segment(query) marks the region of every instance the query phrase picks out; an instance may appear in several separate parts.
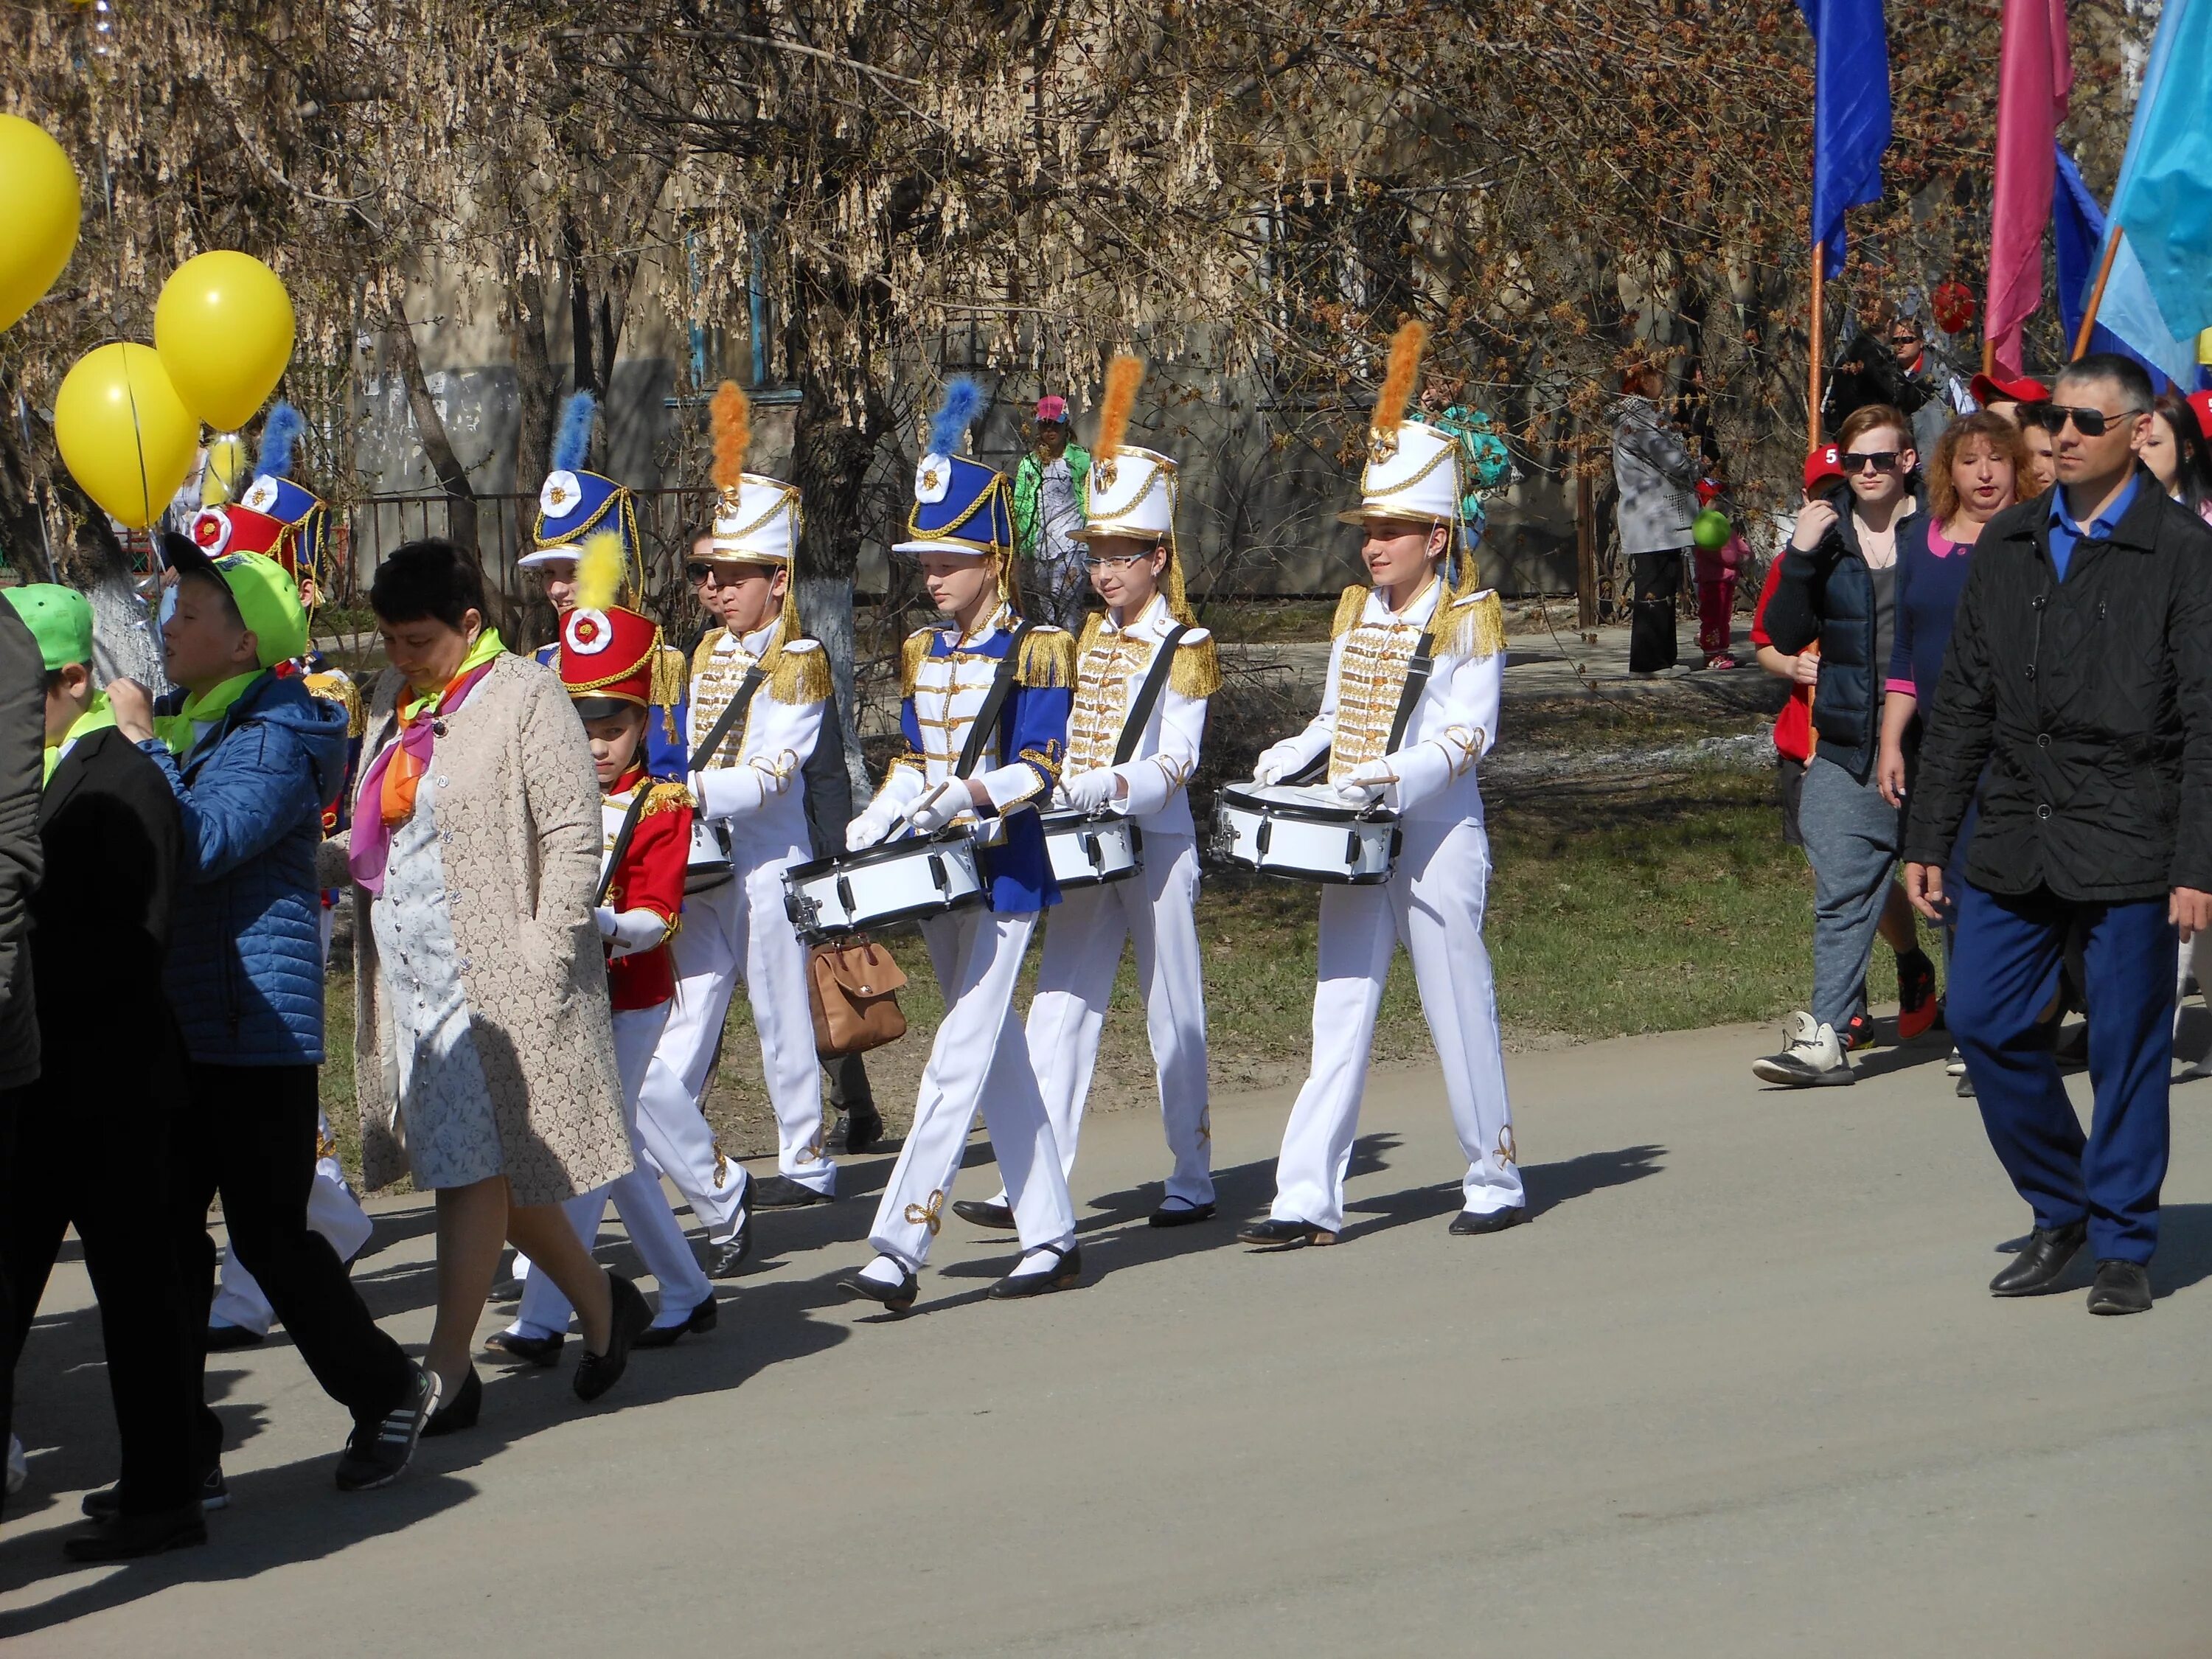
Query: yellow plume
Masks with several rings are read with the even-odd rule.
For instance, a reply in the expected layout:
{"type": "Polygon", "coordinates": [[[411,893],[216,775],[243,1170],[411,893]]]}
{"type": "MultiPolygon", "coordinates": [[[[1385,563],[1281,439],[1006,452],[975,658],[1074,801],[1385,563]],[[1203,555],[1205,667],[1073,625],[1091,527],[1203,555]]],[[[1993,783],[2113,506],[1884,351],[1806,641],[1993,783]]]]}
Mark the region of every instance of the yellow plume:
{"type": "Polygon", "coordinates": [[[1144,362],[1133,355],[1117,355],[1109,365],[1093,454],[1094,462],[1110,459],[1121,445],[1145,372],[1144,362]]]}
{"type": "Polygon", "coordinates": [[[726,494],[737,491],[740,487],[750,439],[750,404],[745,393],[730,380],[722,381],[710,404],[710,420],[714,448],[712,479],[718,490],[726,494]]]}
{"type": "Polygon", "coordinates": [[[208,446],[202,488],[202,506],[219,506],[235,498],[249,477],[248,457],[243,441],[235,435],[225,435],[214,439],[208,446]]]}
{"type": "Polygon", "coordinates": [[[1404,416],[1415,388],[1421,359],[1428,337],[1427,325],[1411,318],[1402,324],[1393,337],[1386,375],[1371,421],[1372,428],[1376,434],[1394,434],[1404,416]]]}
{"type": "Polygon", "coordinates": [[[601,531],[586,540],[577,568],[576,599],[580,608],[602,611],[617,603],[624,576],[621,538],[611,531],[601,531]]]}

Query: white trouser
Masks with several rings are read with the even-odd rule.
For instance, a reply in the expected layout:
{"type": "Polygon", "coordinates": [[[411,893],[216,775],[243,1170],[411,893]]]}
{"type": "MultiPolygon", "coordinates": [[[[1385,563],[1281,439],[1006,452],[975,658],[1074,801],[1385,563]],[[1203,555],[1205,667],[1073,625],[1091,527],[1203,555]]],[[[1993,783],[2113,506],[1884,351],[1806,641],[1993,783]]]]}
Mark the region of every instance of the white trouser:
{"type": "Polygon", "coordinates": [[[926,1260],[980,1107],[1002,1174],[1024,1249],[1072,1243],[1075,1221],[1059,1153],[1030,1064],[1028,1046],[1010,1008],[1026,945],[1036,924],[1036,913],[1001,914],[977,908],[921,924],[946,1008],[921,1079],[914,1117],[870,1231],[874,1249],[917,1269],[926,1260]]]}
{"type": "Polygon", "coordinates": [[[1047,922],[1037,983],[1027,1020],[1027,1046],[1066,1174],[1071,1176],[1102,1031],[1125,940],[1133,942],[1139,991],[1144,997],[1166,1139],[1175,1162],[1165,1194],[1196,1206],[1212,1203],[1202,962],[1194,921],[1200,869],[1192,836],[1146,835],[1141,872],[1121,881],[1069,890],[1047,922]]]}
{"type": "MultiPolygon", "coordinates": [[[[660,1290],[657,1323],[677,1324],[714,1291],[672,1211],[655,1173],[641,1166],[608,1185],[566,1201],[562,1207],[587,1251],[593,1248],[608,1201],[611,1199],[634,1248],[660,1290]]],[[[666,1020],[668,1004],[646,1009],[617,1011],[612,1017],[615,1045],[634,1153],[638,1152],[637,1091],[666,1020]]],[[[529,1271],[516,1322],[550,1332],[566,1331],[573,1308],[548,1273],[529,1271]]]]}
{"type": "Polygon", "coordinates": [[[1526,1203],[1514,1148],[1490,961],[1480,934],[1490,859],[1483,826],[1465,821],[1443,824],[1407,823],[1395,874],[1383,886],[1327,886],[1320,905],[1318,981],[1314,1006],[1312,1067],[1286,1125],[1271,1216],[1336,1231],[1343,1227],[1345,1176],[1363,1097],[1376,1017],[1395,947],[1402,939],[1411,957],[1420,1000],[1442,1064],[1449,1111],[1468,1165],[1463,1185],[1465,1210],[1485,1214],[1526,1203]]]}
{"type": "Polygon", "coordinates": [[[805,976],[806,953],[783,908],[782,872],[793,860],[783,858],[738,873],[736,880],[686,900],[681,928],[672,945],[677,989],[669,1024],[641,1096],[641,1127],[646,1155],[678,1187],[718,1242],[735,1231],[745,1178],[744,1169],[721,1156],[698,1108],[735,983],[744,978],[762,1050],[763,1077],[779,1129],[779,1169],[793,1181],[824,1194],[835,1194],[836,1166],[823,1156],[822,1092],[805,976]]]}
{"type": "MultiPolygon", "coordinates": [[[[371,1222],[346,1184],[336,1155],[319,1157],[307,1206],[308,1226],[329,1241],[342,1262],[349,1262],[365,1246],[374,1229],[371,1222]]],[[[210,1325],[239,1327],[265,1336],[274,1321],[274,1311],[252,1275],[226,1246],[221,1255],[217,1293],[210,1307],[210,1325]]],[[[323,1146],[331,1145],[327,1117],[319,1117],[319,1138],[323,1146]]]]}

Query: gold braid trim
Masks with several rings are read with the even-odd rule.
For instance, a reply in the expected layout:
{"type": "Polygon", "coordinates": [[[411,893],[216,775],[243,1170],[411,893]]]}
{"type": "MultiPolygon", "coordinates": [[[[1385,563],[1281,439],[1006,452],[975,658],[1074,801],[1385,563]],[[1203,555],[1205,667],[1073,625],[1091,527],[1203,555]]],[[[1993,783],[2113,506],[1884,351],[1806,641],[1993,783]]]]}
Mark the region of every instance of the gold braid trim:
{"type": "Polygon", "coordinates": [[[708,631],[693,653],[690,665],[690,673],[695,678],[705,673],[711,665],[716,647],[725,636],[726,629],[717,627],[708,631]]]}
{"type": "Polygon", "coordinates": [[[647,801],[640,814],[641,821],[663,812],[683,808],[696,808],[696,802],[684,784],[665,780],[654,780],[647,787],[647,801]]]}
{"type": "Polygon", "coordinates": [[[902,696],[909,697],[914,695],[921,665],[928,656],[935,629],[923,628],[909,635],[904,642],[902,654],[901,690],[902,696]]]}
{"type": "Polygon", "coordinates": [[[364,736],[366,730],[366,714],[359,692],[350,677],[338,672],[311,673],[301,678],[303,685],[313,697],[343,707],[347,715],[347,734],[349,738],[364,736]]]}
{"type": "Polygon", "coordinates": [[[1495,591],[1453,602],[1447,607],[1441,626],[1437,629],[1434,648],[1437,655],[1452,655],[1481,661],[1506,649],[1502,604],[1495,591]]]}
{"type": "Polygon", "coordinates": [[[1104,619],[1102,612],[1091,612],[1087,616],[1077,647],[1078,659],[1088,654],[1103,634],[1104,619]]]}
{"type": "Polygon", "coordinates": [[[812,640],[799,640],[775,651],[768,682],[772,696],[787,705],[805,706],[824,702],[831,691],[831,671],[826,652],[812,640]]]}
{"type": "Polygon", "coordinates": [[[1170,672],[1169,688],[1192,700],[1209,698],[1221,689],[1222,678],[1217,647],[1211,635],[1195,641],[1187,640],[1179,644],[1170,672]]]}
{"type": "Polygon", "coordinates": [[[1333,640],[1346,634],[1357,625],[1362,615],[1370,591],[1368,587],[1355,584],[1346,588],[1341,595],[1331,627],[1330,636],[1333,640]]]}
{"type": "Polygon", "coordinates": [[[1046,624],[1031,629],[1023,640],[1016,667],[1018,683],[1031,689],[1068,688],[1074,684],[1077,654],[1076,641],[1066,630],[1046,624]]]}
{"type": "Polygon", "coordinates": [[[685,700],[689,687],[689,671],[682,653],[675,648],[663,645],[655,649],[650,682],[650,702],[659,710],[665,738],[672,740],[678,738],[674,713],[675,708],[685,700]]]}

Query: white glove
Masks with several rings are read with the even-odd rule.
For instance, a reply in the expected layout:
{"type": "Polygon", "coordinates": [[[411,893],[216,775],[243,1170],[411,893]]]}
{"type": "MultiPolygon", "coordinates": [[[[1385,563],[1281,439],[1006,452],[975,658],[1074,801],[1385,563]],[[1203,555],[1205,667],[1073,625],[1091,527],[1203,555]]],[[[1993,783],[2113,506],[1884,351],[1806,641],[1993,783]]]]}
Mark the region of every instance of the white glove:
{"type": "Polygon", "coordinates": [[[931,835],[948,825],[956,816],[973,806],[972,797],[964,781],[950,778],[927,789],[908,810],[908,820],[920,834],[931,835]]]}
{"type": "Polygon", "coordinates": [[[872,805],[850,822],[845,840],[848,851],[857,851],[875,845],[887,834],[896,815],[878,805],[872,805]]]}
{"type": "Polygon", "coordinates": [[[1334,786],[1334,793],[1339,799],[1350,805],[1364,807],[1380,800],[1395,780],[1394,768],[1387,757],[1362,763],[1334,786]]]}
{"type": "Polygon", "coordinates": [[[1110,768],[1100,768],[1063,777],[1061,793],[1068,806],[1085,811],[1097,811],[1126,792],[1119,775],[1110,768]]]}
{"type": "Polygon", "coordinates": [[[1278,744],[1262,752],[1255,765],[1253,781],[1263,787],[1274,785],[1299,768],[1300,757],[1297,751],[1284,744],[1278,744]]]}
{"type": "Polygon", "coordinates": [[[617,958],[650,949],[662,943],[667,933],[667,922],[658,914],[643,907],[618,912],[605,905],[595,908],[592,917],[603,939],[612,944],[612,956],[617,958]]]}

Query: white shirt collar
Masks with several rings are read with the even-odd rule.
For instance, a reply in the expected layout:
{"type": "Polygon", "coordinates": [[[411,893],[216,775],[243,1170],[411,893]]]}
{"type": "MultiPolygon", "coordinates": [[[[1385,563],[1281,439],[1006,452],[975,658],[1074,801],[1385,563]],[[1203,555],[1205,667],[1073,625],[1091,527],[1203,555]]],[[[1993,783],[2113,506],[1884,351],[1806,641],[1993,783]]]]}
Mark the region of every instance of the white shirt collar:
{"type": "Polygon", "coordinates": [[[1440,603],[1443,589],[1440,572],[1431,574],[1425,585],[1402,611],[1394,613],[1389,610],[1378,588],[1372,590],[1362,620],[1387,625],[1424,624],[1433,617],[1440,603]]]}
{"type": "Polygon", "coordinates": [[[1156,591],[1137,617],[1127,624],[1119,626],[1115,623],[1110,610],[1101,615],[1102,630],[1109,636],[1126,632],[1135,634],[1158,633],[1158,617],[1165,605],[1164,594],[1156,591]]]}

